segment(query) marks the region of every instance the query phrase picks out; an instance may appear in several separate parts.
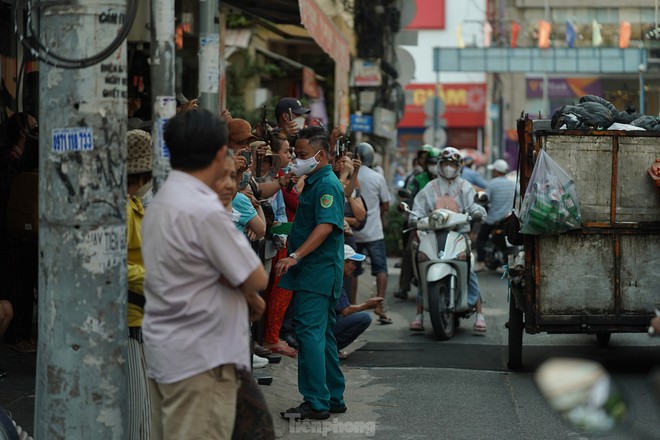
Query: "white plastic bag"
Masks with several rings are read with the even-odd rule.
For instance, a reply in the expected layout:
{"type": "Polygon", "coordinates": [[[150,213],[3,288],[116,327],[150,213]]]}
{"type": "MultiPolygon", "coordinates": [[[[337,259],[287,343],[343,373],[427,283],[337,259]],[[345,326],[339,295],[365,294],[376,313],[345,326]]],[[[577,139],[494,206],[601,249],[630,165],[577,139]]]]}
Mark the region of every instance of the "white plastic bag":
{"type": "Polygon", "coordinates": [[[557,234],[579,228],[581,223],[580,203],[574,180],[541,148],[534,167],[523,201],[520,212],[521,232],[525,234],[535,235],[548,234],[557,234]]]}

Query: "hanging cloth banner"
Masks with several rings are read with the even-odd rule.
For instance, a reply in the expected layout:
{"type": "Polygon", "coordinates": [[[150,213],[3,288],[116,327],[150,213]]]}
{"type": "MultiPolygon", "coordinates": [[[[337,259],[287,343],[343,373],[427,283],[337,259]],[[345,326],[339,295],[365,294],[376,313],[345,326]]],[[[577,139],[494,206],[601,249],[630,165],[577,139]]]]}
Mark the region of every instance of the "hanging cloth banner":
{"type": "Polygon", "coordinates": [[[350,54],[348,41],[341,33],[329,17],[324,13],[315,0],[299,0],[299,7],[302,24],[316,42],[337,64],[342,70],[347,71],[350,69],[350,54]]]}

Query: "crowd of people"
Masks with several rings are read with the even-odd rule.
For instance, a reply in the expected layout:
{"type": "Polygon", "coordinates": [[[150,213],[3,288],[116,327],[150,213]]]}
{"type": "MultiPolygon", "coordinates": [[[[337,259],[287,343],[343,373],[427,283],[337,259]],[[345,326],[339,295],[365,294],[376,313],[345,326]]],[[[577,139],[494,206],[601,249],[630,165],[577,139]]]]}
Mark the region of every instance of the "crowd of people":
{"type": "MultiPolygon", "coordinates": [[[[336,148],[346,135],[338,126],[329,133],[324,127],[307,125],[308,110],[294,97],[281,98],[275,109],[276,126],[253,125],[224,111],[219,115],[198,108],[197,101],[179,97],[177,115],[169,120],[164,135],[172,169],[156,195],[151,186],[153,145],[147,125],[132,119],[127,134],[127,200],[126,204],[128,284],[128,439],[231,438],[238,430],[246,438],[274,438],[273,420],[251,371],[268,364],[273,354],[298,359],[298,389],[303,401],[279,413],[284,420],[324,419],[347,410],[344,379],[339,361],[349,356],[344,350],[372,324],[372,315],[382,326],[394,323],[385,310],[388,274],[384,219],[392,201],[386,178],[375,169],[373,146],[365,142],[358,144],[353,154],[336,148]],[[362,302],[358,300],[358,278],[368,257],[376,294],[362,302]]],[[[441,206],[470,214],[476,224],[461,231],[468,240],[473,231],[478,264],[469,271],[468,302],[477,314],[472,330],[482,333],[487,331],[476,272],[484,270],[483,248],[491,229],[509,213],[516,189],[506,162],[499,160],[488,166],[494,177],[488,182],[470,166],[469,158],[453,147],[441,149],[426,145],[420,148],[405,184],[414,213],[422,218],[441,206]],[[476,190],[486,190],[490,201],[488,211],[474,199],[476,190]]],[[[0,298],[0,337],[21,351],[33,350],[32,320],[36,273],[16,271],[17,282],[2,276],[6,298],[0,298]]],[[[28,115],[15,114],[11,148],[3,148],[0,215],[5,231],[10,181],[21,171],[32,171],[37,121],[28,115]]],[[[19,255],[25,263],[36,249],[35,237],[3,235],[2,265],[19,255]]],[[[406,299],[412,282],[412,236],[406,234],[397,298],[406,299]]],[[[408,328],[413,332],[424,331],[424,307],[420,288],[417,295],[415,316],[408,328]]],[[[129,114],[139,103],[129,101],[129,114]]]]}
{"type": "Polygon", "coordinates": [[[149,189],[150,157],[143,154],[152,144],[147,132],[137,128],[128,132],[128,175],[129,319],[129,378],[131,387],[129,422],[131,438],[180,438],[199,433],[216,438],[230,438],[233,430],[250,430],[249,438],[269,438],[273,424],[259,389],[244,390],[255,383],[250,370],[268,363],[270,353],[298,359],[298,387],[303,402],[281,412],[284,419],[327,419],[331,414],[345,412],[344,379],[339,363],[349,345],[372,323],[371,309],[382,323],[391,323],[383,308],[388,271],[380,216],[388,209],[389,191],[382,175],[361,177],[362,161],[373,162],[373,147],[361,144],[357,156],[339,154],[334,147],[343,133],[338,128],[329,133],[321,126],[307,126],[305,117],[309,112],[296,98],[282,98],[275,109],[277,127],[257,127],[224,111],[219,117],[190,103],[168,122],[164,136],[173,169],[155,196],[149,189]],[[372,260],[378,255],[376,276],[383,277],[377,296],[357,304],[354,272],[366,257],[355,249],[367,248],[372,260]],[[241,423],[245,393],[261,403],[261,423],[241,423]],[[368,210],[367,196],[379,201],[375,210],[368,210]],[[358,242],[358,232],[369,231],[358,242]]]}
{"type": "MultiPolygon", "coordinates": [[[[298,388],[303,401],[279,413],[285,419],[325,419],[348,410],[344,399],[345,381],[338,361],[348,356],[344,349],[370,326],[373,318],[382,325],[393,324],[384,307],[389,275],[383,222],[392,202],[386,178],[376,169],[374,148],[367,142],[359,143],[352,153],[335,148],[345,135],[338,126],[329,133],[324,127],[307,125],[309,110],[293,97],[281,98],[275,109],[276,127],[251,124],[224,111],[219,116],[198,108],[197,101],[177,97],[177,115],[169,121],[164,134],[172,169],[156,195],[152,189],[152,141],[148,124],[130,117],[127,135],[127,219],[129,439],[163,439],[207,435],[212,438],[230,438],[234,430],[248,430],[250,438],[272,438],[272,419],[250,371],[268,364],[272,354],[298,358],[298,388]],[[358,278],[367,255],[376,284],[374,296],[358,302],[358,278]],[[245,401],[260,402],[261,411],[250,411],[252,422],[245,423],[245,401]]],[[[483,208],[470,202],[475,188],[461,177],[462,159],[454,148],[440,150],[425,145],[416,161],[422,172],[413,174],[408,183],[415,196],[414,208],[424,215],[435,208],[438,190],[480,219],[486,218],[483,208]]],[[[27,286],[0,304],[0,332],[10,344],[11,326],[17,324],[17,311],[32,313],[34,297],[24,291],[35,286],[27,286]]],[[[36,119],[16,114],[17,139],[2,163],[18,170],[31,139],[36,139],[36,119]]],[[[476,331],[486,331],[476,276],[471,272],[469,297],[477,312],[476,331]]],[[[423,330],[423,307],[420,300],[410,330],[423,330]]],[[[20,336],[24,349],[34,339],[29,326],[20,336]]],[[[129,117],[141,103],[134,99],[129,101],[129,117]]],[[[18,171],[5,174],[7,188],[18,171]]],[[[13,242],[16,247],[31,241],[24,237],[13,242]]],[[[407,290],[400,286],[398,297],[407,290]]]]}

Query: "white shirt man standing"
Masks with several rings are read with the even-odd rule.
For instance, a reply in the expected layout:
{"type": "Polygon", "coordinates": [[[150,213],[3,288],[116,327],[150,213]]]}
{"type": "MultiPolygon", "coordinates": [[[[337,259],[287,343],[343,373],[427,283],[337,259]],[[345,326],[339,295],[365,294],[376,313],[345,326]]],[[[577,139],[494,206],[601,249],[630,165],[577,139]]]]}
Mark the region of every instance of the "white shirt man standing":
{"type": "Polygon", "coordinates": [[[216,114],[203,110],[179,113],[168,122],[165,137],[173,169],[147,210],[142,224],[143,240],[142,252],[146,270],[145,291],[146,304],[143,325],[144,348],[152,402],[152,439],[212,438],[217,439],[231,438],[235,419],[237,393],[242,372],[250,368],[249,308],[253,319],[259,319],[266,306],[257,292],[267,286],[267,274],[246,238],[233,224],[230,213],[226,211],[212,185],[227,172],[227,126],[216,114]]]}
{"type": "MultiPolygon", "coordinates": [[[[370,144],[363,142],[358,145],[357,150],[358,157],[362,162],[358,175],[361,194],[365,201],[367,209],[367,217],[365,226],[362,230],[353,232],[356,243],[356,252],[363,254],[368,254],[371,262],[371,274],[376,277],[377,297],[385,298],[388,271],[386,250],[382,220],[388,211],[391,198],[385,178],[371,168],[374,162],[374,150],[370,144]]],[[[378,316],[378,321],[382,324],[391,324],[392,320],[388,317],[380,304],[373,312],[378,316]]],[[[357,291],[357,276],[353,280],[353,285],[351,302],[355,304],[355,295],[357,291]]],[[[362,273],[361,263],[358,263],[357,275],[362,273]]]]}

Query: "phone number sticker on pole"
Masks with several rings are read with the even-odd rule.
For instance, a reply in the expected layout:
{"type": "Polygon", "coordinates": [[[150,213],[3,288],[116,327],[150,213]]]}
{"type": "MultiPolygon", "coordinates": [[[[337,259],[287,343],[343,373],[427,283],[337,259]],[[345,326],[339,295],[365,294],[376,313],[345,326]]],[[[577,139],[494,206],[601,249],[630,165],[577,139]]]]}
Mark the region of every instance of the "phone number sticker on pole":
{"type": "Polygon", "coordinates": [[[92,127],[78,127],[74,128],[60,128],[52,130],[52,152],[61,153],[72,151],[91,151],[94,149],[93,138],[93,131],[92,127]]]}

